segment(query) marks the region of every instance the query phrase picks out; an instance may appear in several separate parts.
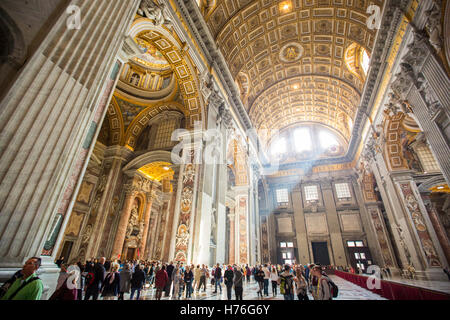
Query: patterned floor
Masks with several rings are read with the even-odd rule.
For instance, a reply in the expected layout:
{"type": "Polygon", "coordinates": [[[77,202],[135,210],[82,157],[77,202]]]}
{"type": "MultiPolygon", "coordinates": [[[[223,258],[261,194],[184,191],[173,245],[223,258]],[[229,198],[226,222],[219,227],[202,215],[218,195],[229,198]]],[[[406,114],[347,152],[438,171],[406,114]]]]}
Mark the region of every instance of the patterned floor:
{"type": "MultiPolygon", "coordinates": [[[[341,278],[334,276],[329,277],[334,281],[339,288],[339,296],[334,300],[387,300],[382,297],[349,282],[341,278]]],[[[244,284],[243,300],[283,300],[283,296],[278,292],[278,296],[273,297],[271,290],[272,290],[271,284],[269,284],[269,297],[259,298],[257,294],[258,286],[253,280],[249,284],[244,284]]],[[[214,289],[209,283],[206,292],[201,292],[199,293],[195,292],[190,300],[227,300],[226,287],[222,284],[222,293],[218,292],[217,294],[213,293],[214,289]]],[[[141,297],[142,300],[154,300],[155,289],[150,289],[142,292],[141,297]]],[[[163,297],[162,300],[169,300],[173,297],[163,297]]],[[[129,294],[125,294],[125,299],[129,299],[129,294]]],[[[234,301],[235,297],[233,290],[232,298],[234,301]]],[[[309,296],[311,300],[313,296],[309,296]]],[[[182,300],[186,300],[183,296],[182,300]]]]}

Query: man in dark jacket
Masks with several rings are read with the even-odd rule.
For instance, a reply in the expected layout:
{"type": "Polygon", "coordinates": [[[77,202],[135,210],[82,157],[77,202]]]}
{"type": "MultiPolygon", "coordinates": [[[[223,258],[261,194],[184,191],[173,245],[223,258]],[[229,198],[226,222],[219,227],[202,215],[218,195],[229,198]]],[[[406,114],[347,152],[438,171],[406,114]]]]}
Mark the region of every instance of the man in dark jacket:
{"type": "Polygon", "coordinates": [[[94,271],[93,269],[94,277],[94,278],[90,285],[88,286],[86,290],[85,299],[83,300],[89,300],[92,295],[93,299],[93,300],[97,300],[101,287],[102,287],[106,272],[105,269],[104,264],[106,260],[107,259],[103,257],[101,258],[100,258],[99,262],[94,265],[94,271]]]}
{"type": "Polygon", "coordinates": [[[171,263],[167,266],[166,271],[168,276],[168,280],[165,287],[164,292],[165,290],[165,297],[168,297],[169,295],[172,282],[172,273],[174,269],[174,267],[173,262],[169,262],[171,263]]]}
{"type": "Polygon", "coordinates": [[[137,295],[136,300],[139,300],[140,296],[140,293],[144,285],[145,281],[145,275],[142,269],[144,268],[140,265],[137,265],[131,279],[131,291],[130,300],[132,300],[134,296],[134,294],[137,290],[137,295]]]}
{"type": "Polygon", "coordinates": [[[224,280],[227,290],[227,296],[228,300],[231,300],[232,298],[232,292],[234,273],[232,268],[230,264],[224,274],[224,280]]]}
{"type": "Polygon", "coordinates": [[[220,266],[218,262],[217,265],[214,271],[215,289],[216,290],[212,293],[217,293],[217,288],[219,285],[220,291],[221,294],[222,292],[221,284],[222,272],[222,268],[221,270],[220,266]]]}

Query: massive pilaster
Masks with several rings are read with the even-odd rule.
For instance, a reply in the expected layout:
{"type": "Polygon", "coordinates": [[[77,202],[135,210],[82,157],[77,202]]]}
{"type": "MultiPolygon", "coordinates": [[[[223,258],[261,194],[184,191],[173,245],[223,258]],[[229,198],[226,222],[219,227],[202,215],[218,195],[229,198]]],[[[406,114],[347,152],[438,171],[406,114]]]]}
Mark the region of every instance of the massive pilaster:
{"type": "Polygon", "coordinates": [[[304,212],[302,204],[303,202],[302,198],[302,194],[299,183],[292,189],[292,198],[294,214],[294,219],[296,234],[297,241],[297,245],[299,257],[297,257],[299,263],[304,264],[312,262],[311,256],[309,253],[308,239],[306,227],[305,220],[304,212]]]}
{"type": "Polygon", "coordinates": [[[332,249],[333,256],[331,258],[335,261],[331,262],[335,265],[348,265],[346,257],[345,250],[342,238],[339,219],[336,208],[332,186],[330,181],[323,180],[321,183],[321,189],[322,189],[324,205],[327,213],[327,217],[328,227],[332,249]]]}

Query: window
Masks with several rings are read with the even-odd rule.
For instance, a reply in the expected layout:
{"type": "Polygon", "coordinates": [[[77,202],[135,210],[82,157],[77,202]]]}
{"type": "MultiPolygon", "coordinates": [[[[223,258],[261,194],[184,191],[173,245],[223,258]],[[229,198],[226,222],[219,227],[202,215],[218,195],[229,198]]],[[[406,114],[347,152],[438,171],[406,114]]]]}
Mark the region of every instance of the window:
{"type": "Polygon", "coordinates": [[[272,142],[271,152],[272,156],[278,156],[284,153],[286,153],[287,149],[286,138],[283,137],[278,139],[273,143],[272,142]]]}
{"type": "Polygon", "coordinates": [[[285,259],[287,258],[287,253],[283,252],[285,253],[282,253],[282,258],[285,259]]]}
{"type": "Polygon", "coordinates": [[[339,144],[335,136],[329,132],[325,131],[321,131],[319,134],[319,140],[321,145],[323,149],[328,149],[334,146],[338,146],[339,144]]]}
{"type": "Polygon", "coordinates": [[[362,259],[366,259],[365,253],[360,253],[361,260],[362,259]]]}
{"type": "Polygon", "coordinates": [[[308,128],[302,128],[294,131],[294,138],[296,150],[298,152],[308,151],[312,149],[312,144],[310,132],[308,128]]]}
{"type": "Polygon", "coordinates": [[[284,188],[285,189],[277,189],[276,192],[277,203],[280,204],[288,203],[289,199],[288,194],[288,189],[284,188]]]}
{"type": "Polygon", "coordinates": [[[348,183],[337,183],[336,185],[335,183],[336,192],[338,199],[347,198],[351,198],[351,195],[348,183]]]}
{"type": "Polygon", "coordinates": [[[364,247],[363,241],[355,241],[356,248],[357,247],[364,247]]]}
{"type": "Polygon", "coordinates": [[[318,191],[317,186],[307,186],[304,188],[305,192],[305,197],[306,201],[318,200],[319,199],[318,195],[318,191]]]}
{"type": "Polygon", "coordinates": [[[370,63],[370,59],[369,55],[368,55],[366,50],[362,49],[363,53],[362,54],[361,64],[365,74],[367,75],[369,69],[370,63]]]}
{"type": "Polygon", "coordinates": [[[436,172],[440,171],[440,169],[434,157],[434,156],[428,146],[422,144],[415,149],[418,156],[422,165],[424,172],[436,172]]]}
{"type": "Polygon", "coordinates": [[[293,248],[293,242],[288,242],[287,245],[287,247],[292,248],[293,248]]]}
{"type": "Polygon", "coordinates": [[[286,254],[288,259],[291,259],[292,255],[291,257],[291,252],[287,252],[286,254]]]}
{"type": "Polygon", "coordinates": [[[350,247],[355,247],[355,242],[353,241],[347,241],[347,246],[350,247]]]}
{"type": "Polygon", "coordinates": [[[292,264],[292,260],[285,260],[285,264],[291,265],[292,264]]]}
{"type": "Polygon", "coordinates": [[[360,259],[360,254],[358,253],[354,253],[356,259],[360,259]]]}
{"type": "Polygon", "coordinates": [[[281,248],[286,248],[286,242],[281,242],[280,245],[281,248]]]}

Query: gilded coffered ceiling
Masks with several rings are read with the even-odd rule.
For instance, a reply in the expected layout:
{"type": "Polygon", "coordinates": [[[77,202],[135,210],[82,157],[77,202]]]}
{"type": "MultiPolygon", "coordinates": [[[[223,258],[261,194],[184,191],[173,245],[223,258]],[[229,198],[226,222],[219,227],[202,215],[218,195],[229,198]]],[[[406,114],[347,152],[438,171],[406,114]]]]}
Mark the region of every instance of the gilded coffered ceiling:
{"type": "Polygon", "coordinates": [[[366,25],[368,16],[367,7],[372,4],[379,5],[382,9],[382,1],[354,0],[285,0],[281,1],[265,0],[218,0],[203,11],[205,20],[226,60],[233,76],[241,91],[241,97],[255,128],[282,129],[293,124],[305,122],[319,123],[335,129],[348,141],[350,137],[353,123],[366,79],[348,68],[354,65],[354,61],[349,61],[349,56],[354,59],[352,52],[361,52],[354,48],[364,48],[370,56],[375,40],[377,30],[370,30],[366,25]]]}

